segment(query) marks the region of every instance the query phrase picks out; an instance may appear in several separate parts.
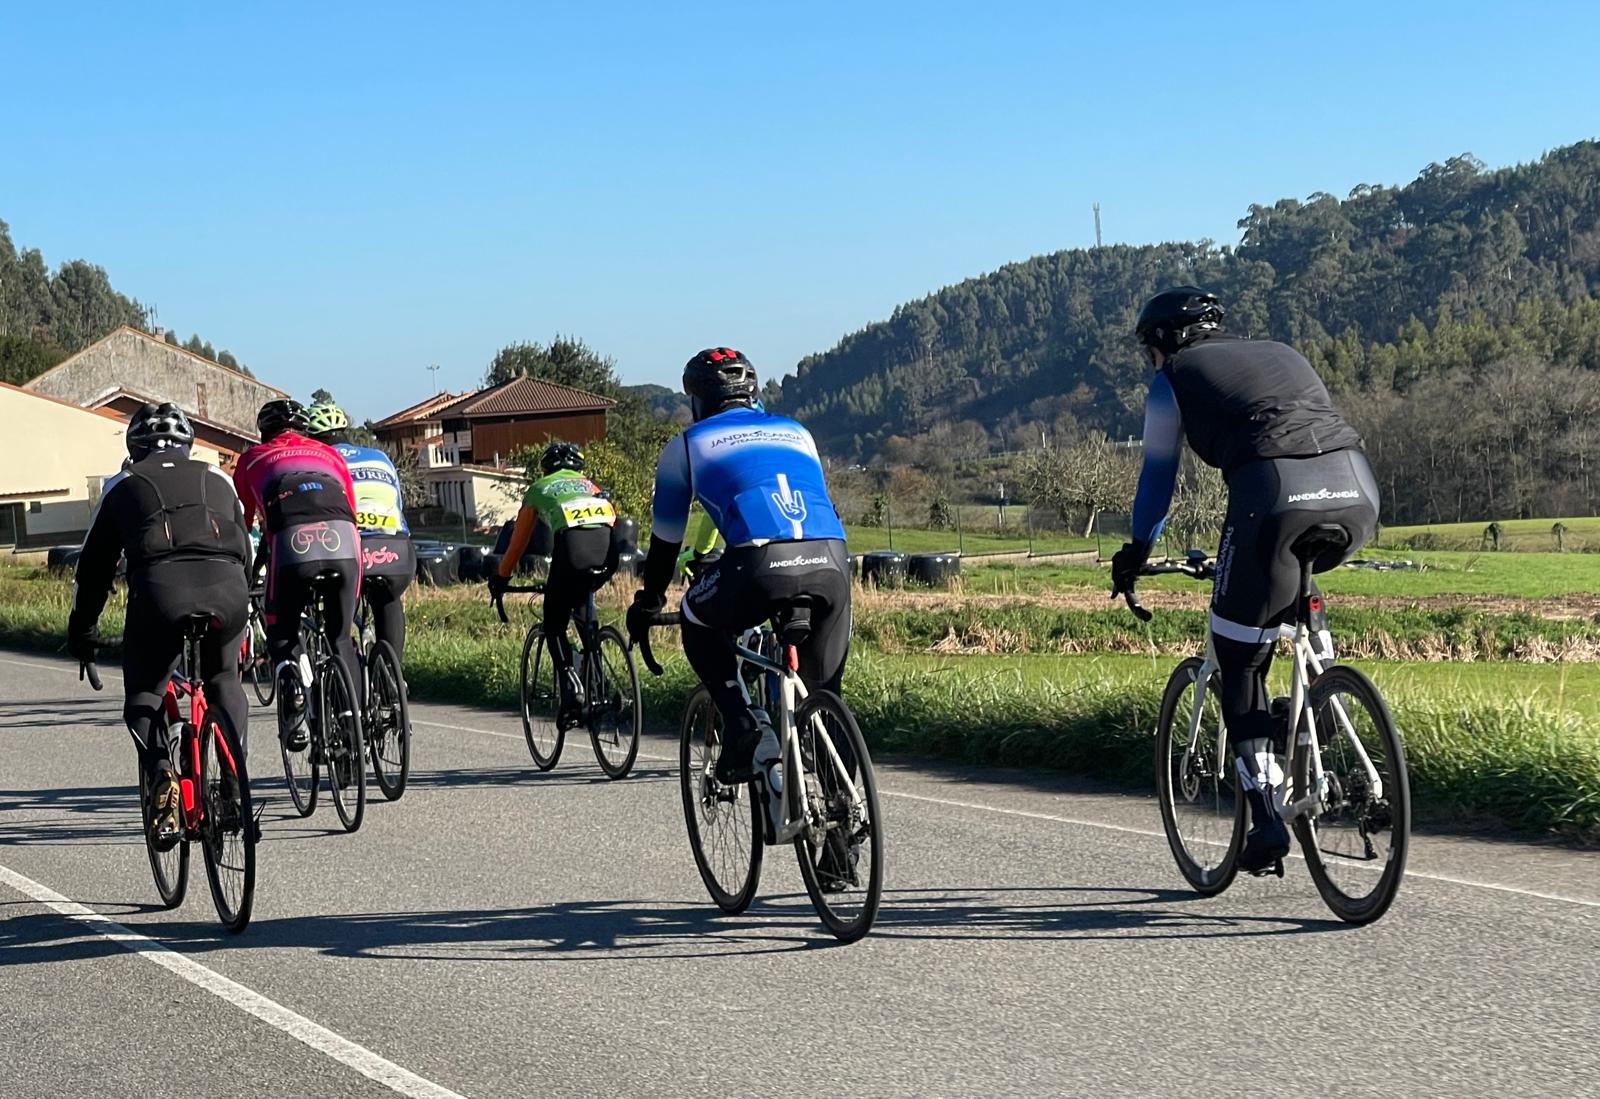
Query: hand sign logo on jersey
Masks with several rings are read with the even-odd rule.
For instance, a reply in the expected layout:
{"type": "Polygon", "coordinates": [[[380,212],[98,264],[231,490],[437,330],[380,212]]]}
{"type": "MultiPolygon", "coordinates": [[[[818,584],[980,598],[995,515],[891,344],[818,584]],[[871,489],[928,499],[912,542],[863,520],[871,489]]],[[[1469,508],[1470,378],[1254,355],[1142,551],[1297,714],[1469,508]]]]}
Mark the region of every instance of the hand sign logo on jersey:
{"type": "Polygon", "coordinates": [[[802,492],[792,490],[784,473],[778,473],[777,478],[779,489],[771,495],[781,514],[792,522],[801,523],[805,520],[807,513],[802,492]]]}

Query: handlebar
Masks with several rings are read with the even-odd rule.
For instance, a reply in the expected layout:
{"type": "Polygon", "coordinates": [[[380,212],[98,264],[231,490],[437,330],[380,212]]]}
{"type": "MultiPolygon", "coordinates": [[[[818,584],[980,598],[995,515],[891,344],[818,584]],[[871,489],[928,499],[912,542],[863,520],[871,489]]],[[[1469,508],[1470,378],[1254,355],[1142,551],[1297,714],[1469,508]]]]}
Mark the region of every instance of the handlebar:
{"type": "Polygon", "coordinates": [[[655,659],[650,645],[649,628],[657,626],[675,626],[681,624],[681,614],[677,612],[662,612],[652,613],[645,624],[646,628],[635,635],[630,632],[630,641],[639,647],[642,660],[651,674],[658,677],[663,674],[663,668],[655,659]]]}
{"type": "Polygon", "coordinates": [[[509,619],[504,610],[503,601],[503,596],[507,594],[542,594],[546,591],[544,584],[535,584],[520,586],[509,586],[503,589],[498,593],[491,597],[491,601],[497,612],[499,618],[502,623],[509,623],[509,619]]]}
{"type": "MultiPolygon", "coordinates": [[[[1138,576],[1183,575],[1202,582],[1215,577],[1215,562],[1207,560],[1192,562],[1181,562],[1157,565],[1146,564],[1138,572],[1138,576]]],[[[1129,610],[1140,622],[1150,622],[1153,618],[1153,614],[1139,602],[1133,588],[1118,593],[1113,592],[1112,599],[1121,594],[1129,610]]]]}
{"type": "Polygon", "coordinates": [[[103,685],[96,664],[92,661],[81,661],[79,670],[81,683],[86,677],[93,690],[102,691],[103,685]]]}

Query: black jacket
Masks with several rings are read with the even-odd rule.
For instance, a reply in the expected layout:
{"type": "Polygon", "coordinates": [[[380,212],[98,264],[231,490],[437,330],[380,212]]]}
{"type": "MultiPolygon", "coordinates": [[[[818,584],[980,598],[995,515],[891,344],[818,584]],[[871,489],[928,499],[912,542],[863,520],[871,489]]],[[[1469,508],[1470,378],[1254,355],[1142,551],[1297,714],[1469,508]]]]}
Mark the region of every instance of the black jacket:
{"type": "Polygon", "coordinates": [[[250,545],[243,519],[243,511],[230,478],[212,465],[158,450],[111,479],[103,491],[81,550],[68,628],[69,636],[83,636],[92,631],[109,593],[120,557],[126,556],[130,589],[145,583],[152,569],[187,560],[229,560],[238,562],[242,574],[250,562],[250,545]]]}
{"type": "Polygon", "coordinates": [[[1334,407],[1326,388],[1309,363],[1291,347],[1275,341],[1245,339],[1219,334],[1202,338],[1182,348],[1162,366],[1173,387],[1189,445],[1202,460],[1228,474],[1248,462],[1265,459],[1307,457],[1361,446],[1361,438],[1334,407]]]}

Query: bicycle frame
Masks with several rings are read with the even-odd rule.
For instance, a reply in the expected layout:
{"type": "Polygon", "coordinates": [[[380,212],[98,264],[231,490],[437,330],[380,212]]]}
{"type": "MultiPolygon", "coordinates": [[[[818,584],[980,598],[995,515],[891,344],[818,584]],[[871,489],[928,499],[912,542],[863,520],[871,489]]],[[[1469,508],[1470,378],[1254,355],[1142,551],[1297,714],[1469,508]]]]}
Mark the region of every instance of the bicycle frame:
{"type": "MultiPolygon", "coordinates": [[[[773,845],[791,841],[803,831],[814,827],[808,803],[798,797],[804,780],[801,772],[798,727],[794,714],[810,693],[798,673],[798,653],[794,645],[785,646],[785,660],[781,664],[758,651],[763,640],[773,635],[770,627],[756,627],[744,632],[734,647],[741,671],[746,664],[759,668],[776,685],[777,717],[780,745],[780,766],[784,788],[779,794],[767,789],[769,820],[773,845]],[[782,817],[772,811],[775,804],[781,809],[782,817]]],[[[862,795],[837,752],[831,737],[824,732],[819,737],[836,769],[849,785],[852,804],[861,804],[862,795]]],[[[746,703],[753,705],[744,676],[740,674],[737,678],[746,703]]]]}
{"type": "MultiPolygon", "coordinates": [[[[202,685],[190,678],[198,665],[198,638],[190,637],[185,640],[183,658],[179,669],[175,670],[166,685],[163,703],[168,722],[166,734],[171,742],[171,729],[179,728],[178,745],[178,776],[185,829],[192,834],[197,829],[204,817],[203,803],[197,795],[197,786],[202,770],[199,755],[199,733],[208,705],[202,685]],[[189,703],[188,723],[183,725],[180,710],[180,700],[186,698],[189,703]]],[[[229,770],[236,775],[238,768],[225,737],[218,737],[216,742],[229,770]]]]}

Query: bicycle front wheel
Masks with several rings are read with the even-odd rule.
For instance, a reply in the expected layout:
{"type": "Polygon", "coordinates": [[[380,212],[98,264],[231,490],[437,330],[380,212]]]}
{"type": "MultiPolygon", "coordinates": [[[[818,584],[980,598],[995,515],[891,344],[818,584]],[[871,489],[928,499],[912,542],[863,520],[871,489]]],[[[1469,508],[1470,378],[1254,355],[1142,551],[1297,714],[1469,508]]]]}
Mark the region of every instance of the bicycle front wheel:
{"type": "Polygon", "coordinates": [[[330,795],[344,830],[353,833],[359,828],[363,818],[366,798],[366,766],[360,705],[349,671],[341,658],[329,657],[318,670],[318,688],[321,692],[321,704],[318,709],[330,795]]]}
{"type": "Polygon", "coordinates": [[[261,619],[253,613],[249,618],[247,652],[250,676],[254,693],[261,705],[272,705],[276,692],[276,675],[268,655],[265,634],[261,619]]]}
{"type": "Polygon", "coordinates": [[[1410,821],[1409,782],[1400,735],[1378,690],[1363,673],[1349,666],[1335,664],[1314,679],[1308,692],[1324,779],[1318,784],[1313,771],[1310,737],[1303,724],[1298,730],[1292,769],[1295,799],[1320,792],[1320,808],[1295,819],[1294,828],[1312,877],[1324,901],[1339,918],[1354,924],[1370,923],[1384,914],[1398,893],[1408,853],[1410,821]]]}
{"type": "Polygon", "coordinates": [[[680,785],[688,835],[695,863],[711,898],[725,913],[742,913],[752,901],[759,881],[764,853],[757,785],[750,782],[728,787],[715,781],[714,770],[722,742],[722,720],[709,694],[702,685],[691,696],[684,716],[680,741],[680,785]]]}
{"type": "Polygon", "coordinates": [[[1237,873],[1237,857],[1244,838],[1245,803],[1234,765],[1220,747],[1220,678],[1214,673],[1204,685],[1197,680],[1204,661],[1195,656],[1183,660],[1170,676],[1163,695],[1157,726],[1155,769],[1163,827],[1178,868],[1193,889],[1205,896],[1217,895],[1229,887],[1237,873]],[[1201,713],[1197,729],[1193,721],[1197,707],[1201,713]]]}
{"type": "Polygon", "coordinates": [[[879,909],[883,885],[884,855],[881,814],[873,767],[859,727],[843,700],[832,692],[819,690],[808,697],[795,713],[808,826],[794,841],[802,877],[815,909],[825,926],[842,942],[855,942],[870,930],[879,909]]]}
{"type": "Polygon", "coordinates": [[[411,729],[404,681],[398,656],[388,641],[378,641],[370,648],[366,664],[367,684],[370,701],[370,724],[363,730],[369,745],[374,777],[386,800],[397,800],[404,794],[409,772],[411,745],[411,729]]]}
{"type": "Polygon", "coordinates": [[[216,710],[207,710],[200,729],[200,748],[201,847],[215,908],[224,927],[233,934],[243,931],[251,917],[255,879],[256,829],[244,753],[225,716],[216,710]]]}
{"type": "Polygon", "coordinates": [[[544,641],[542,626],[534,625],[528,629],[523,648],[520,669],[520,696],[522,721],[525,737],[532,759],[540,771],[547,771],[554,767],[560,756],[565,734],[558,720],[558,694],[556,689],[555,668],[544,641]]]}
{"type": "Polygon", "coordinates": [[[607,626],[598,632],[596,653],[589,665],[592,671],[589,687],[589,731],[596,758],[605,774],[612,779],[620,779],[628,774],[637,756],[642,723],[639,681],[631,650],[617,629],[607,626]]]}
{"type": "MultiPolygon", "coordinates": [[[[139,768],[139,794],[145,843],[154,881],[164,907],[170,909],[180,905],[186,894],[189,866],[189,840],[180,836],[167,845],[160,845],[152,838],[148,780],[142,764],[139,768]]],[[[170,757],[175,775],[181,771],[181,762],[175,750],[170,757]]],[[[151,735],[165,737],[169,735],[167,729],[163,727],[153,731],[151,735]]]]}

